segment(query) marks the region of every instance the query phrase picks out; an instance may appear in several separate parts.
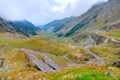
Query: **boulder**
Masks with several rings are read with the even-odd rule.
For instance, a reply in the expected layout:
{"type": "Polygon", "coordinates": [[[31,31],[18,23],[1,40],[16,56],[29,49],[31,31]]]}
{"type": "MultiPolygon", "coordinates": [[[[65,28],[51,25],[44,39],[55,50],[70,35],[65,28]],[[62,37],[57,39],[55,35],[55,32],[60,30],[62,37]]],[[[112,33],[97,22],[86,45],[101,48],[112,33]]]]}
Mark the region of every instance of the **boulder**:
{"type": "Polygon", "coordinates": [[[112,65],[120,68],[120,61],[117,61],[113,63],[114,64],[112,65]]]}

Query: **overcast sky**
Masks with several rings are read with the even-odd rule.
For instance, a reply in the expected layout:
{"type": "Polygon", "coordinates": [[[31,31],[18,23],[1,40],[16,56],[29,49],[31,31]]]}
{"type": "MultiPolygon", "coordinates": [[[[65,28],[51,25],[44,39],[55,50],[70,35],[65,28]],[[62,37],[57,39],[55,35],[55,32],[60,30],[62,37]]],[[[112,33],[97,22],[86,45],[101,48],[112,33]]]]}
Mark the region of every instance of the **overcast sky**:
{"type": "Polygon", "coordinates": [[[88,10],[92,5],[100,1],[108,1],[106,0],[0,0],[0,16],[2,16],[4,18],[11,20],[21,20],[25,19],[35,24],[36,25],[41,24],[45,24],[51,21],[56,19],[60,19],[71,16],[78,16],[82,14],[88,10]]]}

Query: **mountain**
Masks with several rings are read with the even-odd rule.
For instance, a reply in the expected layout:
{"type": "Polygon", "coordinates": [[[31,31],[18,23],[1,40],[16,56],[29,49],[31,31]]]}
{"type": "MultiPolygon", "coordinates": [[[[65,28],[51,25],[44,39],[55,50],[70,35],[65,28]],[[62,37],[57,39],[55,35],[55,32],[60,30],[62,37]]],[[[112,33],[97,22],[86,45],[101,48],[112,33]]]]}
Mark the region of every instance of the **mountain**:
{"type": "Polygon", "coordinates": [[[106,3],[102,3],[94,6],[89,10],[88,11],[88,12],[81,16],[81,17],[79,18],[84,17],[82,21],[81,21],[76,25],[75,25],[73,29],[66,34],[66,36],[69,36],[75,33],[81,29],[81,27],[86,29],[87,28],[95,28],[99,29],[99,28],[114,24],[115,23],[119,21],[120,13],[119,15],[120,7],[120,1],[118,0],[110,0],[106,3]]]}
{"type": "Polygon", "coordinates": [[[8,23],[7,21],[1,18],[0,19],[0,32],[8,32],[15,33],[15,29],[9,24],[8,23]]]}
{"type": "Polygon", "coordinates": [[[93,30],[101,29],[101,28],[115,24],[119,22],[120,18],[120,0],[110,0],[107,2],[102,2],[98,4],[96,4],[90,9],[85,13],[83,15],[76,17],[65,18],[65,19],[54,21],[45,25],[44,26],[43,30],[52,32],[65,37],[72,37],[74,41],[80,42],[81,39],[86,38],[88,37],[93,30]]]}
{"type": "Polygon", "coordinates": [[[65,18],[61,20],[56,20],[49,23],[43,26],[42,27],[41,29],[45,31],[52,32],[56,33],[61,36],[65,34],[73,28],[72,24],[73,25],[76,24],[76,20],[79,18],[76,17],[67,17],[69,18],[65,18]]]}
{"type": "Polygon", "coordinates": [[[41,30],[29,22],[25,20],[21,21],[8,21],[1,18],[0,19],[0,80],[48,80],[46,79],[53,80],[120,80],[120,20],[119,22],[120,16],[119,14],[120,10],[120,1],[118,0],[109,0],[108,2],[104,3],[105,2],[101,3],[95,5],[84,14],[78,17],[71,17],[60,20],[56,20],[52,22],[42,26],[40,28],[46,32],[42,32],[46,37],[41,36],[43,35],[36,35],[37,34],[41,31],[41,30]],[[68,45],[67,44],[71,43],[71,38],[73,42],[74,46],[68,45]],[[56,42],[64,42],[63,44],[59,43],[56,42]],[[32,36],[30,35],[35,35],[37,36],[34,36],[30,37],[32,36]],[[21,36],[21,34],[23,35],[25,36],[21,36]],[[75,41],[76,45],[74,42],[75,41]]]}
{"type": "Polygon", "coordinates": [[[37,27],[31,23],[26,20],[18,21],[8,21],[4,19],[0,18],[0,30],[1,32],[5,32],[16,33],[21,34],[27,37],[29,37],[33,35],[37,35],[40,31],[40,28],[37,27]]]}
{"type": "MultiPolygon", "coordinates": [[[[100,9],[102,7],[100,6],[104,4],[102,2],[101,4],[97,5],[99,4],[93,6],[92,8],[87,11],[89,12],[87,12],[81,16],[75,17],[71,17],[65,18],[61,20],[56,20],[49,23],[43,26],[45,27],[41,28],[46,31],[53,32],[55,32],[59,34],[59,33],[64,34],[64,35],[68,33],[76,27],[74,26],[78,26],[76,25],[80,24],[80,21],[82,23],[84,19],[85,19],[91,15],[95,15],[92,13],[95,13],[95,11],[100,9]],[[60,29],[56,31],[54,31],[58,28],[60,27],[60,29]]],[[[87,24],[87,19],[85,23],[84,21],[84,24],[87,24]]]]}

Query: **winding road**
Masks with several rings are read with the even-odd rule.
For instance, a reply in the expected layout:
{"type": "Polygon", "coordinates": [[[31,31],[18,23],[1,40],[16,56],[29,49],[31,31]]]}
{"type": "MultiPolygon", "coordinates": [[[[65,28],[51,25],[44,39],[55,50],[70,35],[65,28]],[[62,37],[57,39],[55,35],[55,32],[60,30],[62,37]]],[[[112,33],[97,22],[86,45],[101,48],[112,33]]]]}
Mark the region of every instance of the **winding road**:
{"type": "Polygon", "coordinates": [[[101,34],[101,32],[100,31],[96,31],[95,33],[106,38],[111,40],[112,41],[120,44],[120,41],[117,40],[109,36],[108,36],[101,34]]]}
{"type": "Polygon", "coordinates": [[[36,54],[41,56],[50,66],[56,70],[60,70],[61,68],[61,66],[60,66],[54,62],[54,61],[44,54],[40,53],[39,51],[28,49],[23,48],[19,48],[19,50],[30,53],[36,54]]]}
{"type": "Polygon", "coordinates": [[[99,64],[104,64],[104,62],[102,58],[101,58],[97,55],[91,51],[90,50],[91,46],[87,47],[84,49],[93,56],[95,57],[93,58],[96,58],[99,64]]]}
{"type": "Polygon", "coordinates": [[[51,68],[46,64],[40,60],[35,57],[35,56],[31,54],[27,54],[28,58],[34,62],[37,66],[38,68],[44,72],[50,72],[54,70],[51,68]]]}
{"type": "MultiPolygon", "coordinates": [[[[89,46],[84,49],[93,56],[95,57],[93,58],[96,58],[99,64],[104,64],[104,62],[102,58],[101,58],[97,55],[95,54],[97,53],[92,52],[90,49],[92,46],[89,46]]],[[[101,34],[101,32],[99,31],[95,31],[95,33],[106,38],[107,38],[104,42],[105,45],[107,43],[109,39],[112,41],[117,43],[120,44],[120,41],[117,40],[111,37],[101,34]]],[[[94,43],[93,47],[95,45],[97,44],[94,43]]],[[[91,35],[90,38],[92,41],[91,35]]]]}

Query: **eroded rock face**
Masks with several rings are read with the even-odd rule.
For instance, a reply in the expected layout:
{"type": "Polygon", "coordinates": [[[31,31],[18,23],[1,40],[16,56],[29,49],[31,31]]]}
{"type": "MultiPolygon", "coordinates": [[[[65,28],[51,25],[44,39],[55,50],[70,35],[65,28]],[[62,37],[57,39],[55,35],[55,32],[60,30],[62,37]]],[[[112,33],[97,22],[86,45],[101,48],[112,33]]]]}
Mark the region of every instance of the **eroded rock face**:
{"type": "Polygon", "coordinates": [[[92,34],[91,37],[94,41],[95,42],[97,43],[95,44],[99,44],[105,40],[105,37],[103,36],[101,36],[97,34],[92,34]]]}
{"type": "Polygon", "coordinates": [[[79,43],[78,46],[89,46],[102,44],[105,40],[106,38],[103,36],[101,36],[97,34],[91,34],[90,36],[79,43]]]}

